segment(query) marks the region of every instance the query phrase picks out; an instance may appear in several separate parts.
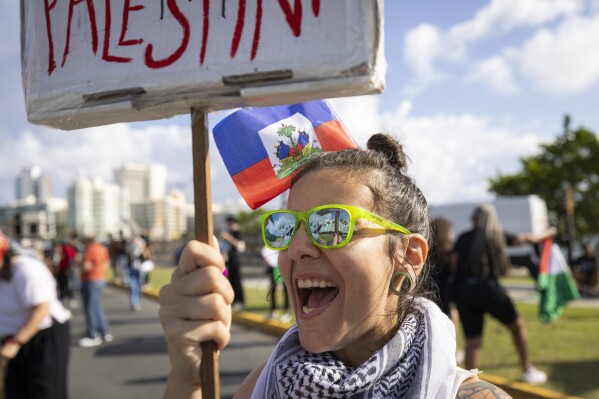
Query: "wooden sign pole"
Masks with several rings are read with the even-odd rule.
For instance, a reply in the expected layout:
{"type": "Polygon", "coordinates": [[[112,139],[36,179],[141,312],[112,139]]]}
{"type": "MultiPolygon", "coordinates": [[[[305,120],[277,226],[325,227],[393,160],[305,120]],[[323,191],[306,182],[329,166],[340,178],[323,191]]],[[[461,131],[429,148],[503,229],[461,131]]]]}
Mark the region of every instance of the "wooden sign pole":
{"type": "MultiPolygon", "coordinates": [[[[194,188],[195,222],[195,240],[213,245],[213,227],[211,189],[210,170],[208,117],[205,110],[200,108],[191,108],[192,134],[192,145],[194,188]]],[[[214,340],[201,343],[202,357],[200,369],[200,375],[202,387],[202,399],[220,399],[220,388],[218,366],[218,354],[214,340]]]]}

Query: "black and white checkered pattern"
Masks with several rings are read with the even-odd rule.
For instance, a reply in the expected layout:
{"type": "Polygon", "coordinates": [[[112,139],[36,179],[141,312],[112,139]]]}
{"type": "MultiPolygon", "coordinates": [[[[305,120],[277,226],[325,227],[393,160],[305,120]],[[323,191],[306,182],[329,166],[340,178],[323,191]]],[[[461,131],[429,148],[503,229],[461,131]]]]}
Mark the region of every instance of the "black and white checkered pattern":
{"type": "Polygon", "coordinates": [[[420,312],[414,312],[407,317],[396,334],[387,345],[373,355],[368,361],[357,368],[351,368],[335,358],[332,353],[311,353],[304,350],[299,343],[298,328],[294,326],[279,345],[274,355],[274,374],[268,387],[267,398],[405,398],[421,364],[422,353],[426,340],[424,317],[420,312]]]}

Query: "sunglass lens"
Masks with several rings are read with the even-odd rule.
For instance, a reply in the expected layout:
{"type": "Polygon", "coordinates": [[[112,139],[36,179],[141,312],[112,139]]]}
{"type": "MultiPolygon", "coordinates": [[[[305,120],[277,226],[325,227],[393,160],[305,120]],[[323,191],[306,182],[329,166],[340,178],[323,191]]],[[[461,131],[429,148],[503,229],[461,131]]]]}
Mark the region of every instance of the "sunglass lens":
{"type": "Polygon", "coordinates": [[[350,214],[345,209],[335,208],[328,208],[326,209],[322,209],[311,214],[309,218],[310,231],[313,238],[321,245],[327,247],[331,247],[345,242],[349,234],[350,224],[350,214]]]}
{"type": "Polygon", "coordinates": [[[264,234],[265,240],[270,247],[275,248],[282,248],[288,245],[294,233],[295,225],[296,224],[294,216],[290,214],[282,212],[278,212],[267,217],[264,223],[264,234]]]}

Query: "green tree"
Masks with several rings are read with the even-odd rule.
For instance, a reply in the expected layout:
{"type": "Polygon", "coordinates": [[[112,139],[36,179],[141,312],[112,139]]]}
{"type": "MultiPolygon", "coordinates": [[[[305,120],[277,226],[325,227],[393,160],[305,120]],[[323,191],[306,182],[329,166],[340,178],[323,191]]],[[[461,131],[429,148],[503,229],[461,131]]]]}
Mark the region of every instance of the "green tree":
{"type": "Polygon", "coordinates": [[[556,138],[555,142],[541,145],[542,150],[539,155],[519,159],[523,169],[514,175],[499,175],[495,178],[490,179],[490,191],[500,195],[516,195],[537,194],[546,201],[550,218],[550,222],[558,228],[559,232],[558,240],[564,243],[566,232],[566,211],[565,188],[568,183],[572,186],[574,209],[574,218],[576,234],[579,239],[589,238],[599,233],[599,143],[597,134],[583,127],[574,130],[570,130],[570,118],[567,114],[564,119],[563,133],[556,138]]]}
{"type": "Polygon", "coordinates": [[[239,227],[241,234],[245,237],[261,237],[261,224],[260,226],[261,215],[267,211],[265,210],[259,209],[257,210],[248,212],[242,211],[238,214],[239,227]]]}

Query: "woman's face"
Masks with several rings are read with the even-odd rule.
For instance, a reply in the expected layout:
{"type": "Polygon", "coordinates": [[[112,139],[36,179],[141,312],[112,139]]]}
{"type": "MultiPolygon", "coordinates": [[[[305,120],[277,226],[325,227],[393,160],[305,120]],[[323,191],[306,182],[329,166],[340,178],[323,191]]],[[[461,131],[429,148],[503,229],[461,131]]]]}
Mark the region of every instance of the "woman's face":
{"type": "MultiPolygon", "coordinates": [[[[358,218],[352,239],[346,246],[336,249],[320,249],[310,241],[303,222],[300,226],[288,249],[280,253],[279,262],[281,273],[288,288],[295,309],[301,344],[306,350],[318,353],[331,350],[340,359],[351,365],[358,365],[367,360],[372,353],[382,347],[397,328],[397,297],[389,294],[389,286],[394,267],[388,255],[386,236],[378,225],[358,218]],[[316,284],[320,288],[299,288],[316,284]]],[[[290,193],[287,208],[291,210],[302,211],[326,204],[338,204],[353,205],[373,212],[373,199],[370,189],[354,177],[335,170],[326,169],[308,173],[296,183],[290,193]]]]}

